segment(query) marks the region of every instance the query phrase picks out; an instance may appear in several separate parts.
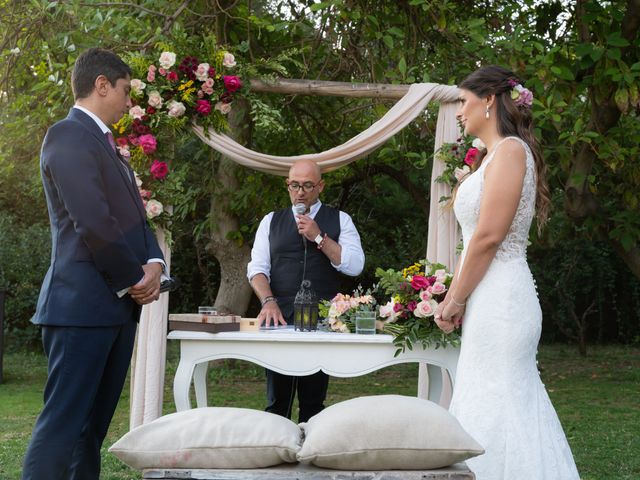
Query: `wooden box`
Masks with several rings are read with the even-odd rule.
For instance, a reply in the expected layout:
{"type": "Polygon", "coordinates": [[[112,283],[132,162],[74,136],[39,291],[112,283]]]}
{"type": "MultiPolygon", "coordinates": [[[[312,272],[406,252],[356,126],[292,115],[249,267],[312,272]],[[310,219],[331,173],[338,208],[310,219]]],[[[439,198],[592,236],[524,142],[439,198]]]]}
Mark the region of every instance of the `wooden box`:
{"type": "Polygon", "coordinates": [[[197,314],[169,314],[169,330],[195,331],[199,331],[211,333],[216,333],[228,331],[240,331],[240,316],[234,315],[227,315],[217,316],[197,314]]]}

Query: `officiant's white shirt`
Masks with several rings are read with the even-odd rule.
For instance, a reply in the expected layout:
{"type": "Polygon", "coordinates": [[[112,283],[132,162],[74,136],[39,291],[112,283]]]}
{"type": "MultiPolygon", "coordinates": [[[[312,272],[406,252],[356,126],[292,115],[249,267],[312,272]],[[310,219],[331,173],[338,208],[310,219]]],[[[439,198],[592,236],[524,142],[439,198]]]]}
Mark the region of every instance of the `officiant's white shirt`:
{"type": "MultiPolygon", "coordinates": [[[[340,227],[340,233],[338,241],[341,247],[341,261],[339,265],[331,264],[334,268],[340,272],[350,276],[359,275],[363,270],[365,258],[361,244],[360,237],[350,216],[344,212],[339,211],[340,227]]],[[[270,212],[262,220],[258,228],[251,254],[251,259],[247,267],[247,276],[250,281],[256,274],[263,273],[270,281],[270,273],[271,265],[269,236],[271,223],[274,212],[270,212]]],[[[310,207],[309,217],[314,219],[322,204],[318,201],[310,207]]],[[[315,246],[314,242],[310,242],[310,246],[315,246]]],[[[292,207],[292,213],[296,214],[292,207]]]]}

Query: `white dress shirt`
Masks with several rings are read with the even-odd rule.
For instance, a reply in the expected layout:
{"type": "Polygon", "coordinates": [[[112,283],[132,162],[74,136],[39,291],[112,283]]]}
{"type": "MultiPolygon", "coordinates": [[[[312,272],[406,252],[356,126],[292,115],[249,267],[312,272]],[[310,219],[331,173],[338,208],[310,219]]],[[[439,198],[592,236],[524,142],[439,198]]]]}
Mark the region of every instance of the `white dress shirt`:
{"type": "MultiPolygon", "coordinates": [[[[341,261],[339,265],[331,265],[338,271],[350,276],[359,275],[363,270],[365,258],[361,244],[360,237],[350,216],[344,212],[339,211],[340,225],[340,233],[338,241],[341,247],[341,261]]],[[[274,212],[270,212],[262,220],[257,230],[251,254],[251,260],[247,266],[247,276],[250,281],[257,274],[262,273],[270,280],[271,261],[269,235],[271,222],[274,212]]],[[[317,201],[310,209],[308,216],[314,219],[321,206],[321,202],[317,201]]]]}
{"type": "MultiPolygon", "coordinates": [[[[79,105],[74,105],[73,107],[83,112],[93,119],[99,127],[104,134],[111,133],[111,131],[104,123],[99,117],[89,110],[79,105]]],[[[163,273],[161,277],[162,280],[167,279],[168,274],[166,264],[162,259],[156,258],[151,258],[147,260],[147,263],[161,263],[163,269],[163,273]]],[[[128,288],[127,288],[117,292],[118,297],[121,297],[128,293],[128,288]]]]}

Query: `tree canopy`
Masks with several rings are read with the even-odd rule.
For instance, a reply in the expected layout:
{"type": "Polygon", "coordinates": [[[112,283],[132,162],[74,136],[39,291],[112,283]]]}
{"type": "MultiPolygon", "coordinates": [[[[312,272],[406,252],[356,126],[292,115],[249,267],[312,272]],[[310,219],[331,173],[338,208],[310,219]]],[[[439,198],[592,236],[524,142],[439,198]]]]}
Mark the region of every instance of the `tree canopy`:
{"type": "MultiPolygon", "coordinates": [[[[639,152],[640,0],[497,1],[366,0],[296,1],[280,0],[90,1],[0,0],[0,129],[0,209],[17,227],[46,223],[46,210],[38,176],[38,152],[46,129],[73,105],[69,84],[70,70],[80,50],[99,45],[122,54],[153,51],[160,44],[187,50],[212,37],[236,55],[242,78],[289,78],[400,84],[423,82],[456,84],[481,64],[500,64],[512,69],[534,93],[534,114],[548,167],[555,208],[550,225],[540,239],[532,233],[532,258],[540,251],[560,251],[571,242],[595,243],[614,254],[640,279],[640,173],[639,152]]],[[[192,307],[202,295],[217,296],[217,304],[245,311],[251,295],[242,275],[255,229],[263,214],[288,202],[282,179],[247,170],[208,150],[191,136],[176,137],[171,165],[183,185],[176,200],[173,222],[177,270],[192,283],[205,286],[184,290],[175,300],[192,307]]],[[[324,200],[350,211],[362,233],[367,259],[366,281],[377,267],[399,267],[425,255],[427,210],[436,110],[434,106],[376,153],[328,176],[324,200]]],[[[325,150],[358,134],[384,113],[391,103],[381,100],[249,93],[245,101],[234,104],[231,133],[253,149],[273,154],[288,155],[325,150]]],[[[597,285],[588,292],[573,292],[571,300],[552,297],[579,316],[586,311],[597,285]]],[[[616,278],[630,274],[621,264],[606,288],[617,292],[616,278]]],[[[640,293],[630,289],[631,312],[638,318],[640,293]]],[[[610,305],[609,295],[598,306],[610,305]]]]}

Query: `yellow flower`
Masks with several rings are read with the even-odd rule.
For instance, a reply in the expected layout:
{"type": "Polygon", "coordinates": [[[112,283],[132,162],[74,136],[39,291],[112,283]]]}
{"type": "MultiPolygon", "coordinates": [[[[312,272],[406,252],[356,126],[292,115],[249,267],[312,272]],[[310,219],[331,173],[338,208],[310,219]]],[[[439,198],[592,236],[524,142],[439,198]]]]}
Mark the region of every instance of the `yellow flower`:
{"type": "Polygon", "coordinates": [[[181,90],[187,89],[193,85],[193,80],[189,80],[189,81],[183,83],[178,87],[178,91],[183,91],[181,90]]]}

